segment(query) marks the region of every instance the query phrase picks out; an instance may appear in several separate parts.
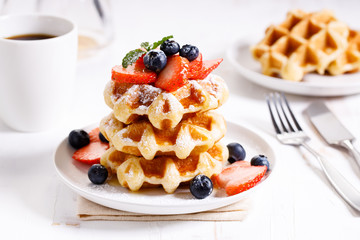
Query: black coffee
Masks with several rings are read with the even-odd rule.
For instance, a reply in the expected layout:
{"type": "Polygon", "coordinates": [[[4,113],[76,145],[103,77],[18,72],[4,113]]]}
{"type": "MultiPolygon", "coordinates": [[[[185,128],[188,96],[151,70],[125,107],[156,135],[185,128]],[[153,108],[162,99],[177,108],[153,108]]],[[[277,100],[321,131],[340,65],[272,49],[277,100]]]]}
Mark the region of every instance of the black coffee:
{"type": "Polygon", "coordinates": [[[52,38],[56,37],[57,36],[46,34],[23,34],[25,35],[20,35],[12,36],[5,39],[18,40],[40,40],[52,38]]]}

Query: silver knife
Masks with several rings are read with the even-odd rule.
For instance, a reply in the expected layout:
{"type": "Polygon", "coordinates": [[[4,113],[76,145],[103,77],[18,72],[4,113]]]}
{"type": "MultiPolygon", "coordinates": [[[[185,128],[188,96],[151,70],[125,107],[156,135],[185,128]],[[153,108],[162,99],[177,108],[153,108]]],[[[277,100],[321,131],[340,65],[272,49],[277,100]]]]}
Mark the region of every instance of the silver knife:
{"type": "Polygon", "coordinates": [[[306,109],[306,113],[307,113],[312,123],[318,131],[323,138],[325,139],[328,144],[332,145],[336,145],[344,147],[352,154],[358,165],[360,168],[360,153],[355,148],[353,144],[355,138],[344,126],[332,112],[328,108],[322,101],[318,101],[313,103],[306,109]]]}

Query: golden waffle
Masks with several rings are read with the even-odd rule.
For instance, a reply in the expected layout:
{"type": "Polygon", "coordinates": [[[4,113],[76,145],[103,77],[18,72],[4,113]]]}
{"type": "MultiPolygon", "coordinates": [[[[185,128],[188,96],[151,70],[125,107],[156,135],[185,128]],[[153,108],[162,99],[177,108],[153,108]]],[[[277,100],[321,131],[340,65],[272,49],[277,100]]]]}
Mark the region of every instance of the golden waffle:
{"type": "Polygon", "coordinates": [[[337,59],[330,64],[327,70],[328,70],[331,75],[337,75],[350,72],[355,72],[359,70],[360,68],[360,32],[351,30],[348,39],[348,47],[344,53],[340,55],[337,59]]]}
{"type": "Polygon", "coordinates": [[[103,134],[113,145],[117,150],[137,156],[142,156],[146,159],[151,160],[157,155],[175,155],[182,160],[190,155],[197,155],[208,150],[212,146],[223,137],[226,131],[226,124],[224,118],[219,114],[214,111],[208,111],[195,114],[192,116],[184,119],[174,128],[170,128],[162,130],[157,129],[147,120],[141,120],[128,125],[122,123],[116,119],[112,113],[103,119],[100,123],[100,129],[103,134]]]}
{"type": "Polygon", "coordinates": [[[344,52],[348,45],[347,40],[349,33],[349,29],[347,25],[337,20],[331,11],[325,10],[313,13],[306,13],[300,10],[295,10],[289,12],[285,21],[279,25],[272,25],[266,31],[265,37],[256,45],[251,48],[252,56],[261,63],[263,74],[271,76],[280,76],[281,78],[293,81],[301,81],[305,73],[316,71],[320,74],[324,74],[327,67],[344,52]]]}
{"type": "Polygon", "coordinates": [[[111,80],[106,86],[104,92],[105,103],[114,110],[115,117],[120,121],[126,124],[130,124],[139,118],[139,116],[147,116],[153,126],[160,129],[174,128],[181,120],[185,114],[215,109],[222,105],[226,100],[228,96],[228,89],[223,79],[215,75],[210,75],[203,80],[191,80],[185,85],[173,92],[167,92],[159,88],[146,84],[133,84],[119,83],[111,80]]]}
{"type": "Polygon", "coordinates": [[[158,185],[162,185],[164,189],[167,193],[173,193],[182,182],[187,182],[199,174],[203,174],[209,177],[220,172],[224,162],[228,157],[228,152],[227,147],[219,143],[217,143],[206,152],[204,152],[196,156],[191,156],[185,159],[179,159],[174,156],[159,156],[154,159],[155,160],[149,161],[141,157],[138,157],[118,151],[113,147],[107,150],[100,160],[101,164],[107,167],[111,173],[117,174],[118,181],[123,187],[127,187],[132,191],[137,191],[145,184],[158,185]]]}

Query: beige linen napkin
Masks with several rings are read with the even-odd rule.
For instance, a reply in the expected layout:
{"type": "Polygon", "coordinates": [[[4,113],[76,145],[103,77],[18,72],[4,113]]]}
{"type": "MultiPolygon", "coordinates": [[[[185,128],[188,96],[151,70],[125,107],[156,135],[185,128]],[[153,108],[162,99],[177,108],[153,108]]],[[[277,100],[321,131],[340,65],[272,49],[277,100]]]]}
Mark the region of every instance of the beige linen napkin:
{"type": "Polygon", "coordinates": [[[78,211],[77,216],[82,220],[96,220],[119,221],[240,221],[244,220],[251,206],[249,198],[245,198],[231,205],[216,209],[203,212],[197,213],[174,215],[149,215],[122,211],[109,208],[90,201],[80,196],[79,195],[78,199],[78,211]]]}

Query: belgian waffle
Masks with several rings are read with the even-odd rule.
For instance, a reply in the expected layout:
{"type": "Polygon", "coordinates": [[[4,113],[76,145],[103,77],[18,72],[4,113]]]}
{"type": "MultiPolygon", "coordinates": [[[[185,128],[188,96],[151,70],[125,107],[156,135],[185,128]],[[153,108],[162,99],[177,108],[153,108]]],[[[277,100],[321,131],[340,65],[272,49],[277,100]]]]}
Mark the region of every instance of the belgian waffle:
{"type": "Polygon", "coordinates": [[[151,161],[118,151],[113,147],[107,150],[100,160],[101,164],[107,167],[112,174],[116,174],[119,182],[123,187],[127,187],[132,191],[136,191],[146,184],[155,185],[162,185],[164,189],[167,193],[173,193],[182,182],[187,182],[199,174],[203,174],[209,177],[220,172],[225,161],[228,157],[228,151],[225,145],[218,143],[207,151],[195,156],[190,156],[185,159],[179,159],[174,156],[157,156],[151,161]]]}
{"type": "Polygon", "coordinates": [[[162,155],[176,155],[179,159],[184,159],[191,155],[196,155],[206,151],[224,136],[226,131],[226,124],[224,118],[219,114],[214,111],[208,111],[195,114],[182,120],[176,127],[162,130],[157,129],[147,120],[142,120],[126,125],[117,120],[112,113],[103,119],[100,123],[100,129],[103,134],[112,144],[118,151],[138,156],[142,156],[148,160],[152,160],[155,156],[162,155]]]}
{"type": "Polygon", "coordinates": [[[348,46],[347,39],[349,35],[349,29],[347,25],[337,20],[331,11],[325,10],[313,13],[306,13],[300,10],[293,10],[288,13],[285,21],[279,25],[272,25],[266,31],[264,39],[251,48],[253,56],[256,60],[260,61],[263,73],[270,76],[279,76],[284,79],[294,81],[301,81],[305,73],[316,71],[320,74],[324,74],[327,67],[345,51],[348,46]]]}
{"type": "Polygon", "coordinates": [[[173,92],[167,92],[159,88],[146,84],[135,84],[119,83],[111,80],[106,86],[104,92],[105,101],[108,106],[113,109],[115,117],[120,121],[126,124],[129,124],[137,120],[142,116],[146,116],[153,126],[160,129],[174,128],[186,114],[205,111],[218,108],[228,99],[228,89],[223,79],[218,76],[211,74],[203,80],[191,80],[185,85],[173,92]]]}
{"type": "Polygon", "coordinates": [[[329,73],[333,75],[337,75],[350,72],[355,72],[359,70],[360,68],[360,32],[352,30],[350,30],[350,33],[348,39],[348,47],[344,53],[340,55],[337,59],[330,64],[328,68],[329,73]]]}

